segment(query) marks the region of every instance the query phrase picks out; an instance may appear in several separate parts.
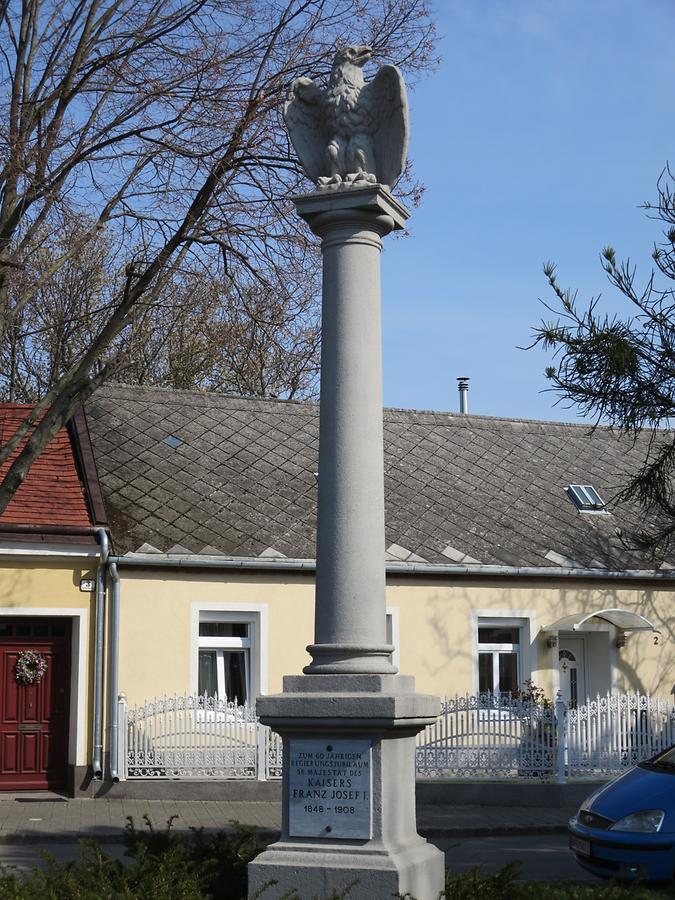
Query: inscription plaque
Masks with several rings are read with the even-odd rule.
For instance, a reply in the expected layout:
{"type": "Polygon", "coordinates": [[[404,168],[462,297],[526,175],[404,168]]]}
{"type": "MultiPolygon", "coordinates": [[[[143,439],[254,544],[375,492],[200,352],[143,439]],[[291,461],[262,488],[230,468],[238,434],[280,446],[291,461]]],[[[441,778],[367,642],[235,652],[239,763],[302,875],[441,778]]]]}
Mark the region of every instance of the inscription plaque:
{"type": "Polygon", "coordinates": [[[333,839],[370,839],[372,835],[372,743],[367,740],[348,740],[290,739],[289,768],[289,835],[299,837],[323,837],[333,839]]]}

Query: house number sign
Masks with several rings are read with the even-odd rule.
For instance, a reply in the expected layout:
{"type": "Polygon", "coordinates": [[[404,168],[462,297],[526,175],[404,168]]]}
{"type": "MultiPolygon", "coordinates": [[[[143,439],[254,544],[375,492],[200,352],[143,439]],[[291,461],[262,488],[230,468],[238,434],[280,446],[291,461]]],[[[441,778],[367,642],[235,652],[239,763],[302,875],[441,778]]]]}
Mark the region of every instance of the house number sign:
{"type": "Polygon", "coordinates": [[[289,835],[300,837],[321,837],[331,839],[370,839],[372,835],[372,746],[369,740],[291,739],[289,767],[289,835]]]}

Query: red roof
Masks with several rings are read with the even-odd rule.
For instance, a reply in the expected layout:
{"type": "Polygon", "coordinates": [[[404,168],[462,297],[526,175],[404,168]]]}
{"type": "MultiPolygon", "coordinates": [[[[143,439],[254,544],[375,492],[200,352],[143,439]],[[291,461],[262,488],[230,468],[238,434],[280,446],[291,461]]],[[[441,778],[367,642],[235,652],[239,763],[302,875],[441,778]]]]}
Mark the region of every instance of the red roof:
{"type": "MultiPolygon", "coordinates": [[[[25,480],[0,517],[0,530],[3,524],[66,526],[87,527],[91,525],[84,489],[79,475],[70,434],[65,427],[57,433],[31,468],[25,480]]],[[[0,404],[0,446],[10,439],[17,427],[25,418],[31,407],[17,404],[0,404]]],[[[27,435],[12,456],[0,469],[0,479],[5,475],[10,465],[27,440],[27,435]]]]}

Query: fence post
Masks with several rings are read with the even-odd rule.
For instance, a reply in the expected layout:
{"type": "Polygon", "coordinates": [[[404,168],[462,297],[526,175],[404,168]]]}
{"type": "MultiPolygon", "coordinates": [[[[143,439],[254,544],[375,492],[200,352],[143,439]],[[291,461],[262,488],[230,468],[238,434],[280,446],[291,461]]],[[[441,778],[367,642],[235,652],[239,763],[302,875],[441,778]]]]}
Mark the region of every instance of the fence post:
{"type": "Polygon", "coordinates": [[[264,781],[268,780],[268,728],[258,721],[256,727],[257,746],[256,747],[256,776],[258,781],[264,781]]]}
{"type": "Polygon", "coordinates": [[[565,721],[565,703],[562,696],[562,692],[558,689],[555,702],[555,712],[557,739],[556,745],[557,749],[557,761],[558,783],[561,784],[565,783],[565,738],[566,734],[565,721]]]}
{"type": "Polygon", "coordinates": [[[128,711],[126,695],[123,691],[118,696],[118,721],[117,738],[118,776],[120,781],[127,781],[128,751],[128,711]]]}

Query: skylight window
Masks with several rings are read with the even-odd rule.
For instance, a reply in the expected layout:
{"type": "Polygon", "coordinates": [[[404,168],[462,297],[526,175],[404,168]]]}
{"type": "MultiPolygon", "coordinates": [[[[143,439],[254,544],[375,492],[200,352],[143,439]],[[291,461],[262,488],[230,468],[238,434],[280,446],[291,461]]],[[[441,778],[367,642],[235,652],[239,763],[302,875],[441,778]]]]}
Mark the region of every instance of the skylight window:
{"type": "Polygon", "coordinates": [[[571,484],[565,489],[568,495],[576,507],[581,511],[604,511],[606,505],[604,501],[592,485],[585,485],[571,484]]]}
{"type": "Polygon", "coordinates": [[[173,449],[174,449],[181,445],[183,442],[182,440],[174,435],[169,435],[163,439],[163,442],[173,449]]]}

